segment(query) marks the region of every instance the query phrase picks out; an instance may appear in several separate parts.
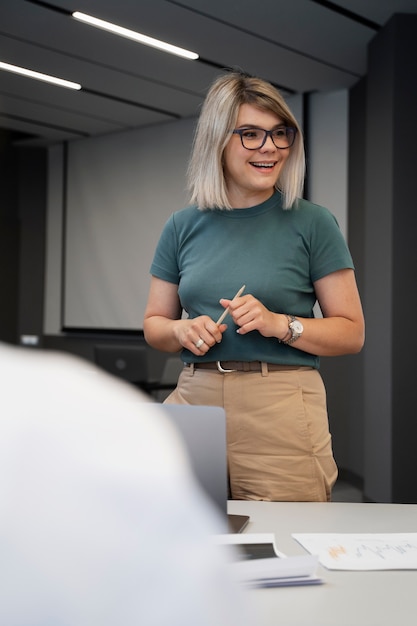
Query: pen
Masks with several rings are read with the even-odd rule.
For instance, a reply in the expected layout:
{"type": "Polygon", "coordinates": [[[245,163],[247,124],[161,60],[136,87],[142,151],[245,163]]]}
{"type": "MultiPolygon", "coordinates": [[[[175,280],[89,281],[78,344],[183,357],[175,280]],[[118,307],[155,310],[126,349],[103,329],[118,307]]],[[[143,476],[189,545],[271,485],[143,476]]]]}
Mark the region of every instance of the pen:
{"type": "MultiPolygon", "coordinates": [[[[229,312],[229,307],[227,307],[223,312],[219,318],[216,323],[218,325],[222,323],[226,316],[229,312]]],[[[243,285],[234,296],[233,300],[238,297],[242,294],[246,286],[247,285],[243,285]]]]}

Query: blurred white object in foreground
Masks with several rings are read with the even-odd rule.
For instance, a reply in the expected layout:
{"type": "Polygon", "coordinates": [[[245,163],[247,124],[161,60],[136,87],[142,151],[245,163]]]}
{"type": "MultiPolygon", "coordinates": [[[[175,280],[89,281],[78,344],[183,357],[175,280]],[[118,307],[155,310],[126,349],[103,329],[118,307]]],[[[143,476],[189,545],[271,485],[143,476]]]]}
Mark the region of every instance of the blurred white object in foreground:
{"type": "Polygon", "coordinates": [[[214,548],[208,536],[219,530],[216,514],[195,482],[181,443],[171,425],[157,407],[132,387],[100,372],[81,359],[64,355],[29,350],[0,344],[0,553],[0,623],[15,626],[226,626],[247,624],[247,608],[242,600],[242,592],[230,579],[224,553],[214,548]]]}

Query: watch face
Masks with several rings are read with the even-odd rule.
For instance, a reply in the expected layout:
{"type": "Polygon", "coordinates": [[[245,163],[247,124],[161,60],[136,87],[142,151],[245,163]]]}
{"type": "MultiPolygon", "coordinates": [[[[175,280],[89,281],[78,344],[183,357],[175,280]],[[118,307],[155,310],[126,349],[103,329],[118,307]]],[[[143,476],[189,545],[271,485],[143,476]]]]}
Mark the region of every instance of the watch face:
{"type": "Polygon", "coordinates": [[[303,326],[301,322],[297,320],[296,320],[289,325],[296,334],[301,334],[303,331],[303,326]]]}

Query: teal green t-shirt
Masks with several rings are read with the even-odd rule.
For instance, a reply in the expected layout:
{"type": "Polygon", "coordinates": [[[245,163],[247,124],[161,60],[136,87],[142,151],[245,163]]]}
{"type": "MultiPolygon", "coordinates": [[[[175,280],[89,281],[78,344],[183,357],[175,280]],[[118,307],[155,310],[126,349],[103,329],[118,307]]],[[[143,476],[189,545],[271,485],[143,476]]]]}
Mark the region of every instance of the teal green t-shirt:
{"type": "MultiPolygon", "coordinates": [[[[167,221],[160,238],[151,267],[151,274],[161,279],[178,285],[178,292],[182,306],[191,318],[206,314],[216,321],[224,309],[219,303],[220,298],[232,298],[242,285],[246,284],[245,293],[251,294],[273,312],[290,314],[304,318],[314,317],[313,309],[316,299],[313,282],[342,268],[353,268],[352,258],[335,218],[327,209],[301,199],[295,209],[287,210],[282,209],[281,194],[277,192],[264,203],[250,208],[227,210],[200,210],[193,205],[174,213],[167,221]]],[[[281,343],[275,338],[265,338],[257,330],[242,336],[236,333],[237,327],[228,316],[225,321],[228,325],[221,343],[215,346],[203,357],[197,357],[188,350],[183,350],[182,357],[185,362],[228,360],[253,361],[320,367],[318,357],[281,343]]]]}

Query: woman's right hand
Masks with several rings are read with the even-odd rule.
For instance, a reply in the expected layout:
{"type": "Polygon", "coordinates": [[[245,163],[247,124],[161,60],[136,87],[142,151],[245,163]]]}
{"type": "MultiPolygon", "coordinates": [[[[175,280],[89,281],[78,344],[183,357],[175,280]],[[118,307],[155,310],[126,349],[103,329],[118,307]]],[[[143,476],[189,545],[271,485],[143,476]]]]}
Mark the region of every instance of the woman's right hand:
{"type": "Polygon", "coordinates": [[[156,349],[167,352],[177,352],[184,348],[189,350],[198,357],[205,354],[217,343],[221,342],[223,333],[228,328],[226,324],[216,324],[207,314],[192,319],[182,318],[182,309],[178,294],[178,286],[158,278],[152,277],[147,307],[145,313],[143,327],[146,341],[156,349]]]}
{"type": "Polygon", "coordinates": [[[203,315],[192,319],[178,320],[175,326],[174,330],[177,340],[182,347],[187,349],[197,356],[201,356],[205,354],[216,344],[221,342],[223,332],[228,328],[226,324],[217,325],[209,316],[203,315]]]}

